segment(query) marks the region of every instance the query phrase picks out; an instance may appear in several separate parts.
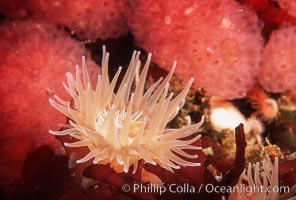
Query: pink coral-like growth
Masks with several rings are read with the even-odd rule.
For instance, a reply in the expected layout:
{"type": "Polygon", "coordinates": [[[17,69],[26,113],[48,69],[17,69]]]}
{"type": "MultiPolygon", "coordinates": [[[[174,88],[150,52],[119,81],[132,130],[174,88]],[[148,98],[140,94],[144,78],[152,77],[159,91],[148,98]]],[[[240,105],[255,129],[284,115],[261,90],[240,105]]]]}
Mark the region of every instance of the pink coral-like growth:
{"type": "Polygon", "coordinates": [[[270,38],[263,51],[262,64],[261,71],[258,77],[259,81],[263,87],[267,90],[271,92],[275,92],[296,91],[296,62],[295,58],[296,52],[296,26],[290,26],[288,27],[284,27],[280,29],[273,32],[270,38]]]}
{"type": "Polygon", "coordinates": [[[125,17],[124,17],[119,4],[117,0],[99,0],[101,1],[91,0],[87,1],[83,0],[74,1],[68,0],[54,0],[56,1],[48,0],[43,1],[37,0],[30,0],[30,4],[35,16],[42,18],[45,18],[55,23],[65,25],[76,33],[78,37],[83,38],[94,39],[98,37],[103,39],[110,38],[116,38],[127,33],[128,30],[126,24],[125,17]]]}
{"type": "Polygon", "coordinates": [[[295,17],[296,17],[296,1],[294,0],[277,0],[277,1],[281,8],[285,10],[291,15],[295,17]]]}
{"type": "Polygon", "coordinates": [[[77,0],[73,1],[69,0],[29,0],[25,2],[19,0],[0,2],[0,11],[11,17],[18,17],[18,18],[26,16],[33,17],[39,19],[44,19],[59,25],[62,25],[67,27],[77,35],[80,39],[94,39],[99,38],[103,39],[110,38],[115,38],[127,34],[128,30],[125,18],[122,12],[121,6],[117,0],[87,0],[89,1],[81,0],[77,0]]]}
{"type": "MultiPolygon", "coordinates": [[[[64,79],[66,71],[75,72],[75,64],[81,64],[81,55],[88,54],[80,43],[73,41],[65,32],[57,30],[54,26],[41,22],[27,21],[7,22],[0,25],[0,53],[1,57],[0,64],[0,107],[1,117],[0,128],[1,132],[0,139],[0,150],[1,154],[0,171],[0,187],[12,183],[20,174],[23,162],[29,152],[42,145],[48,145],[57,153],[63,153],[63,148],[58,140],[53,136],[47,133],[49,129],[59,130],[57,124],[67,119],[61,114],[56,112],[48,103],[48,98],[57,93],[67,96],[61,83],[64,79]]],[[[93,62],[89,61],[88,66],[93,78],[97,74],[99,69],[93,62]]]]}
{"type": "Polygon", "coordinates": [[[153,53],[155,62],[168,70],[175,58],[178,62],[178,66],[176,70],[176,75],[186,80],[191,76],[195,76],[195,83],[206,88],[207,92],[230,99],[243,97],[251,86],[255,83],[255,79],[256,74],[259,70],[259,65],[262,46],[262,41],[260,24],[255,13],[249,10],[244,6],[232,0],[223,1],[219,0],[208,1],[202,0],[178,1],[180,0],[164,1],[149,0],[145,1],[136,1],[130,0],[126,10],[128,18],[128,22],[131,27],[138,45],[153,53]]]}

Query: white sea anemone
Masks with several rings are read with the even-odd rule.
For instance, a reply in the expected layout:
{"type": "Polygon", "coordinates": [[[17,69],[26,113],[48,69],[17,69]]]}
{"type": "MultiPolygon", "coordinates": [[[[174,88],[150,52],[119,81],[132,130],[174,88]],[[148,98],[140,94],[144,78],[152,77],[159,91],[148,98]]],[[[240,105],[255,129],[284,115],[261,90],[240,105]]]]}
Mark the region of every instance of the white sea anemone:
{"type": "MultiPolygon", "coordinates": [[[[278,173],[278,159],[276,156],[274,163],[273,165],[269,158],[265,161],[263,161],[263,170],[264,170],[261,174],[261,179],[260,176],[260,165],[257,161],[254,172],[254,176],[252,173],[252,165],[253,164],[249,163],[247,171],[243,172],[239,180],[238,188],[241,188],[243,179],[246,179],[248,183],[248,190],[246,190],[248,194],[247,195],[250,196],[252,200],[276,200],[280,199],[285,200],[295,200],[296,198],[292,196],[296,193],[296,184],[291,188],[283,187],[279,186],[278,173]],[[285,192],[281,195],[280,192],[285,192]]],[[[239,193],[240,199],[245,200],[249,199],[243,191],[239,193]]]]}
{"type": "Polygon", "coordinates": [[[144,93],[144,86],[151,57],[150,53],[138,80],[139,80],[134,90],[132,89],[133,81],[140,66],[140,62],[139,58],[140,52],[134,52],[127,71],[116,93],[114,91],[121,70],[121,66],[110,83],[108,73],[108,63],[109,55],[103,47],[102,70],[102,75],[99,75],[97,85],[93,88],[91,84],[87,69],[85,63],[85,58],[82,59],[82,68],[83,80],[81,81],[79,66],[76,66],[76,80],[71,73],[67,73],[68,85],[63,83],[64,87],[73,99],[73,105],[55,96],[56,101],[50,98],[51,105],[71,119],[68,125],[61,125],[68,128],[62,131],[48,131],[52,134],[60,136],[65,135],[69,135],[77,139],[77,142],[64,144],[68,147],[78,147],[87,146],[90,152],[76,163],[83,163],[93,158],[93,163],[105,164],[109,163],[118,172],[122,171],[127,172],[132,164],[134,173],[138,166],[138,161],[142,159],[146,162],[154,165],[158,164],[162,167],[168,170],[178,169],[182,166],[198,166],[201,164],[182,159],[185,158],[196,158],[198,155],[190,155],[183,150],[188,149],[192,149],[197,150],[201,148],[191,144],[201,137],[196,134],[197,130],[203,123],[203,118],[199,123],[191,125],[178,129],[170,129],[166,128],[167,123],[175,117],[180,109],[184,104],[185,98],[194,79],[190,80],[185,88],[174,98],[172,93],[168,94],[169,81],[173,75],[176,64],[176,61],[171,70],[164,80],[161,78],[157,81],[144,93]]]}

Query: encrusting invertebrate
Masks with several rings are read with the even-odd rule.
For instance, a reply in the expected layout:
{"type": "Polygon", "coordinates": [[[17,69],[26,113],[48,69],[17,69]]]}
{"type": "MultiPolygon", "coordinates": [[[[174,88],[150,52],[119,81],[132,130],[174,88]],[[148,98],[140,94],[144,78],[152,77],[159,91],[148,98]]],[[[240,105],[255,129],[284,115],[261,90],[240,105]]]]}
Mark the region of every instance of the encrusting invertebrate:
{"type": "Polygon", "coordinates": [[[127,71],[116,93],[114,91],[121,70],[121,66],[110,83],[108,73],[108,63],[109,55],[103,46],[102,71],[102,75],[99,75],[97,84],[93,90],[85,64],[85,57],[82,58],[82,67],[83,81],[80,77],[80,68],[76,65],[76,80],[71,73],[67,73],[68,85],[62,84],[73,99],[73,105],[55,96],[56,101],[52,99],[49,100],[52,106],[71,119],[67,125],[61,125],[67,129],[60,131],[48,131],[52,134],[60,136],[65,135],[69,135],[77,139],[77,142],[71,143],[65,143],[65,146],[72,147],[78,147],[87,146],[90,152],[76,163],[82,163],[92,159],[95,164],[109,164],[118,172],[129,172],[129,167],[133,165],[133,172],[135,173],[138,167],[138,161],[142,159],[146,162],[154,165],[158,164],[162,167],[168,170],[178,169],[182,166],[198,166],[201,164],[188,161],[182,158],[195,158],[198,156],[188,154],[183,150],[190,149],[198,150],[202,148],[191,144],[200,139],[200,135],[196,134],[197,130],[203,123],[203,118],[199,123],[191,125],[178,129],[172,129],[166,128],[167,123],[175,117],[180,109],[184,104],[185,98],[193,81],[193,77],[188,83],[186,87],[173,99],[173,93],[168,94],[169,81],[174,73],[176,62],[173,65],[172,69],[164,79],[161,78],[157,81],[144,93],[144,87],[151,57],[150,53],[139,78],[139,81],[133,92],[132,85],[137,69],[140,64],[139,56],[140,52],[134,52],[127,71]]]}
{"type": "Polygon", "coordinates": [[[257,86],[254,86],[248,93],[248,98],[252,105],[252,107],[258,110],[257,113],[262,115],[263,119],[268,120],[272,120],[278,116],[278,106],[277,102],[273,99],[268,97],[268,96],[264,91],[264,90],[257,86]]]}

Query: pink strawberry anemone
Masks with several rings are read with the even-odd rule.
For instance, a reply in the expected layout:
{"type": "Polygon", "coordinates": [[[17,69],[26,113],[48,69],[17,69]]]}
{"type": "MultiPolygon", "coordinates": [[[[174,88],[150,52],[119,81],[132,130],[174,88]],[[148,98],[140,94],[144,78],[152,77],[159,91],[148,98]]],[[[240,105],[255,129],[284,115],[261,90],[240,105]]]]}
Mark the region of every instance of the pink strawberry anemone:
{"type": "Polygon", "coordinates": [[[211,94],[222,97],[226,99],[233,99],[245,97],[246,93],[256,83],[256,75],[260,68],[260,59],[263,42],[261,34],[261,25],[255,13],[244,6],[233,0],[224,1],[220,0],[207,1],[201,0],[180,1],[176,0],[168,1],[160,1],[152,0],[140,1],[128,0],[126,6],[127,19],[135,39],[136,44],[148,51],[154,53],[153,61],[157,63],[163,68],[168,70],[173,57],[177,59],[180,67],[176,71],[176,75],[180,78],[185,80],[192,76],[195,77],[195,84],[203,87],[211,94]]]}

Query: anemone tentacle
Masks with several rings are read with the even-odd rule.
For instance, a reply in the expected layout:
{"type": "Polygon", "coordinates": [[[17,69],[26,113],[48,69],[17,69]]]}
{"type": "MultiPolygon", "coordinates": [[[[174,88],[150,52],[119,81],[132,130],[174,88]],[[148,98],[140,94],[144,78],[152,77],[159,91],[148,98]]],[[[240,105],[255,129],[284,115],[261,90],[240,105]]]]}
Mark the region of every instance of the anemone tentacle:
{"type": "Polygon", "coordinates": [[[200,138],[196,133],[198,129],[203,123],[203,117],[199,123],[191,125],[178,129],[170,129],[166,128],[169,121],[174,118],[184,104],[185,98],[194,79],[190,79],[186,87],[174,98],[172,93],[168,94],[169,82],[174,73],[176,62],[174,62],[173,67],[165,78],[161,78],[157,81],[145,92],[144,88],[151,58],[150,53],[141,73],[137,79],[138,81],[134,89],[132,89],[134,79],[136,78],[136,71],[140,68],[139,52],[134,51],[127,71],[116,93],[114,91],[116,85],[122,68],[120,67],[110,83],[108,73],[108,65],[109,55],[103,46],[102,70],[102,74],[98,76],[97,84],[93,87],[90,82],[89,75],[85,63],[85,57],[82,58],[82,70],[76,65],[75,79],[72,73],[66,73],[67,83],[63,83],[65,89],[73,100],[73,106],[68,102],[63,100],[57,96],[49,101],[53,107],[71,119],[70,124],[61,126],[69,128],[62,131],[48,131],[52,134],[57,135],[69,135],[77,139],[77,142],[64,144],[69,147],[87,146],[90,152],[84,157],[77,161],[78,163],[85,162],[92,159],[94,163],[110,163],[115,169],[121,168],[124,172],[128,172],[129,167],[133,165],[135,171],[138,165],[138,161],[142,159],[151,164],[157,164],[166,169],[172,171],[183,166],[198,166],[201,164],[186,160],[180,156],[187,158],[195,158],[198,156],[188,154],[183,150],[190,149],[200,150],[200,148],[191,144],[200,138]],[[186,138],[191,135],[190,139],[186,138]]]}

